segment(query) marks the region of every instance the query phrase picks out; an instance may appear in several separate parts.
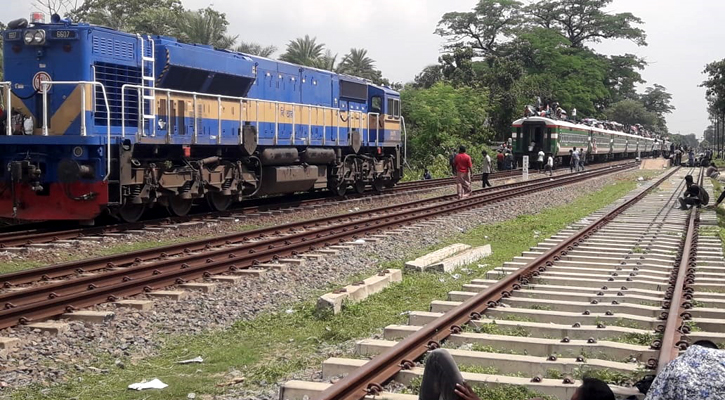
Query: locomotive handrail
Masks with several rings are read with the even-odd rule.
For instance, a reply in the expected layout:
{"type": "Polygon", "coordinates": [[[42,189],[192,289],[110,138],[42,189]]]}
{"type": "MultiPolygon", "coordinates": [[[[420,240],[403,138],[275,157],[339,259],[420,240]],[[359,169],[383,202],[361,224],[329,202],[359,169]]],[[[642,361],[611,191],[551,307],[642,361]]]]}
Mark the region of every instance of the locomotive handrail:
{"type": "Polygon", "coordinates": [[[12,83],[8,81],[1,81],[0,85],[5,91],[6,109],[5,107],[6,125],[6,130],[5,134],[8,136],[12,135],[12,130],[11,126],[12,122],[11,95],[11,87],[12,83]]]}
{"type": "MultiPolygon", "coordinates": [[[[244,101],[255,102],[256,109],[255,114],[257,129],[259,129],[259,103],[273,104],[275,108],[275,125],[274,144],[278,144],[279,126],[279,114],[280,106],[291,106],[293,111],[293,133],[291,137],[294,139],[294,126],[296,126],[296,115],[295,106],[310,107],[310,117],[312,109],[323,110],[323,143],[325,143],[325,135],[326,123],[324,111],[331,110],[331,118],[335,115],[339,116],[340,110],[336,108],[316,105],[285,102],[270,100],[264,100],[248,98],[186,91],[163,88],[151,88],[136,84],[124,84],[121,88],[121,136],[125,138],[125,107],[126,91],[133,89],[137,91],[142,90],[159,91],[168,94],[174,94],[192,96],[194,103],[194,130],[193,143],[197,143],[197,136],[196,113],[198,112],[196,103],[197,97],[204,97],[213,99],[217,99],[220,105],[222,100],[239,101],[242,105],[244,101]]],[[[221,143],[221,124],[222,118],[220,109],[218,113],[219,134],[216,142],[221,143]]],[[[362,118],[363,112],[356,112],[348,110],[351,115],[355,113],[360,114],[359,128],[363,130],[364,122],[362,118]]],[[[308,146],[311,141],[311,118],[308,119],[308,146]]],[[[339,124],[337,124],[337,135],[336,144],[339,145],[339,124]]],[[[350,120],[347,127],[352,128],[350,120]]],[[[139,131],[136,135],[140,135],[144,132],[139,131]]],[[[244,121],[240,116],[240,123],[244,121]]],[[[242,110],[240,108],[240,115],[242,115],[242,110]]],[[[166,134],[171,134],[168,130],[166,134]]]]}
{"type": "Polygon", "coordinates": [[[106,109],[107,135],[106,151],[107,167],[106,175],[104,176],[103,181],[107,181],[111,173],[111,112],[105,87],[102,83],[93,81],[40,81],[41,88],[48,84],[48,89],[42,91],[43,105],[43,136],[48,136],[48,94],[51,85],[82,85],[81,96],[81,136],[86,136],[86,93],[85,89],[87,85],[96,86],[101,88],[106,109]]]}

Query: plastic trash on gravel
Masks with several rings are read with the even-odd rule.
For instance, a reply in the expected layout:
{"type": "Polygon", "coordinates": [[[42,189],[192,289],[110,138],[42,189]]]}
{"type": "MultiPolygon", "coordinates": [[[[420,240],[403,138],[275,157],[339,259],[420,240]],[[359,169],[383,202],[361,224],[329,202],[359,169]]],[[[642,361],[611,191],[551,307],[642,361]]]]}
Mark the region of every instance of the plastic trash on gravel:
{"type": "Polygon", "coordinates": [[[191,359],[180,361],[176,364],[184,364],[199,363],[203,363],[204,359],[200,356],[197,357],[192,359],[191,359]]]}
{"type": "Polygon", "coordinates": [[[355,243],[359,243],[361,244],[366,243],[365,240],[361,239],[358,239],[353,242],[355,243]]]}
{"type": "Polygon", "coordinates": [[[139,390],[137,391],[148,389],[162,389],[167,387],[168,385],[164,383],[157,378],[152,379],[154,380],[149,381],[145,381],[137,383],[134,383],[128,386],[128,389],[135,390],[139,390]]]}

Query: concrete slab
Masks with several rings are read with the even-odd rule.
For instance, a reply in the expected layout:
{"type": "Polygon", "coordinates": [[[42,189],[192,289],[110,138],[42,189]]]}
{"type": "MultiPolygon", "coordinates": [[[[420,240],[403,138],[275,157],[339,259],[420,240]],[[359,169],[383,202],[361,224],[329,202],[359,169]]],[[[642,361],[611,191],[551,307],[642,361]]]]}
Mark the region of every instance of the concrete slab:
{"type": "Polygon", "coordinates": [[[265,276],[267,272],[266,270],[262,269],[240,269],[242,270],[238,270],[231,272],[235,275],[241,276],[244,277],[253,277],[260,278],[265,276]]]}
{"type": "Polygon", "coordinates": [[[216,275],[209,278],[211,281],[230,284],[237,284],[241,279],[242,278],[238,276],[216,275]]]}
{"type": "Polygon", "coordinates": [[[154,302],[149,300],[121,300],[113,303],[118,307],[123,308],[129,308],[134,309],[138,311],[148,311],[153,308],[154,302]]]}
{"type": "Polygon", "coordinates": [[[69,330],[69,324],[60,322],[40,322],[36,323],[33,323],[26,325],[29,329],[34,330],[39,330],[42,332],[48,332],[52,335],[56,335],[64,333],[69,330]]]}
{"type": "Polygon", "coordinates": [[[111,320],[115,318],[115,313],[108,311],[87,311],[77,311],[70,313],[66,313],[62,315],[62,317],[73,321],[80,321],[92,324],[102,324],[111,320]]]}
{"type": "Polygon", "coordinates": [[[21,344],[20,338],[8,337],[0,337],[0,354],[6,354],[10,352],[21,344]]]}
{"type": "Polygon", "coordinates": [[[454,255],[471,248],[471,246],[465,244],[457,243],[432,252],[405,263],[405,268],[408,269],[421,271],[425,267],[437,262],[444,260],[446,258],[454,255]]]}
{"type": "Polygon", "coordinates": [[[454,256],[445,259],[439,262],[433,263],[424,268],[425,271],[449,272],[459,267],[470,264],[481,259],[491,255],[492,253],[490,245],[486,245],[466,250],[454,256]]]}
{"type": "Polygon", "coordinates": [[[167,299],[175,301],[180,301],[186,299],[188,296],[188,292],[182,291],[170,291],[162,290],[158,291],[153,291],[146,294],[151,297],[167,299]]]}
{"type": "Polygon", "coordinates": [[[210,293],[215,291],[217,285],[213,283],[195,282],[188,283],[179,285],[180,288],[192,290],[200,291],[204,293],[210,293]]]}
{"type": "Polygon", "coordinates": [[[388,286],[393,283],[402,281],[402,271],[395,269],[383,271],[377,275],[335,291],[323,295],[318,299],[317,306],[318,309],[332,311],[334,315],[341,312],[345,303],[348,302],[356,303],[364,300],[369,296],[383,290],[388,286]]]}
{"type": "Polygon", "coordinates": [[[278,262],[281,263],[287,264],[291,264],[299,266],[303,265],[305,262],[305,260],[301,258],[286,258],[284,259],[279,259],[278,262]]]}
{"type": "Polygon", "coordinates": [[[283,272],[285,272],[289,270],[289,266],[288,264],[280,263],[265,263],[263,264],[259,264],[258,266],[259,268],[263,268],[269,270],[273,270],[283,272]]]}

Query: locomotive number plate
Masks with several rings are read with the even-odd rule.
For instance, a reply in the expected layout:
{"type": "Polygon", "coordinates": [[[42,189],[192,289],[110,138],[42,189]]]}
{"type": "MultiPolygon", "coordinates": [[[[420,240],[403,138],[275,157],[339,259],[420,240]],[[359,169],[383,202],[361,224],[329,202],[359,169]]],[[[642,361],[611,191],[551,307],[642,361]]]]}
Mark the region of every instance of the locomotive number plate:
{"type": "Polygon", "coordinates": [[[53,37],[59,39],[64,39],[75,38],[76,36],[76,32],[71,30],[56,30],[58,31],[54,31],[53,37]]]}

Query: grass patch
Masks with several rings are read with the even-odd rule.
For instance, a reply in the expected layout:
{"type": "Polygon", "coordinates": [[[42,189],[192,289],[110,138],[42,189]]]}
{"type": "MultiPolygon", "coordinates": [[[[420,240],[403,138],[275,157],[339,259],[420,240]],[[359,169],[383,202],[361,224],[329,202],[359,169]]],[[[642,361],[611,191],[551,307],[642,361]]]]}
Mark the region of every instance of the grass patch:
{"type": "MultiPolygon", "coordinates": [[[[179,399],[194,391],[197,396],[222,394],[226,389],[216,385],[229,380],[232,375],[244,375],[246,388],[255,388],[262,382],[270,383],[283,380],[294,372],[310,368],[319,369],[328,346],[345,344],[353,340],[370,336],[386,325],[405,323],[407,310],[426,310],[431,300],[445,298],[448,291],[457,290],[473,279],[482,278],[490,268],[502,265],[541,240],[621,197],[637,185],[628,174],[617,182],[597,192],[587,194],[567,205],[546,210],[536,215],[524,215],[502,223],[481,226],[467,233],[451,238],[436,248],[456,242],[473,245],[492,244],[494,254],[481,262],[482,267],[472,266],[459,270],[460,277],[427,273],[406,274],[402,282],[390,290],[384,291],[359,304],[350,305],[339,315],[321,315],[315,311],[316,293],[312,293],[309,300],[271,312],[265,313],[250,321],[240,321],[227,330],[202,333],[194,336],[169,336],[160,347],[157,356],[139,360],[124,359],[125,369],[117,369],[108,357],[99,357],[95,367],[111,369],[111,373],[103,375],[69,373],[69,382],[49,388],[30,386],[11,393],[14,399],[114,399],[179,399]],[[125,390],[127,384],[157,377],[169,385],[165,390],[136,393],[125,390]],[[176,361],[201,356],[206,360],[202,364],[178,365],[176,361]]],[[[480,388],[479,395],[485,399],[500,400],[529,398],[538,395],[522,388],[514,387],[480,388]]],[[[401,268],[404,261],[384,263],[383,268],[401,268]]],[[[492,323],[480,328],[495,330],[499,334],[508,334],[492,323]]]]}
{"type": "Polygon", "coordinates": [[[650,346],[653,341],[660,338],[662,336],[658,334],[646,333],[629,333],[622,336],[609,339],[610,341],[635,345],[646,346],[650,346]]]}

